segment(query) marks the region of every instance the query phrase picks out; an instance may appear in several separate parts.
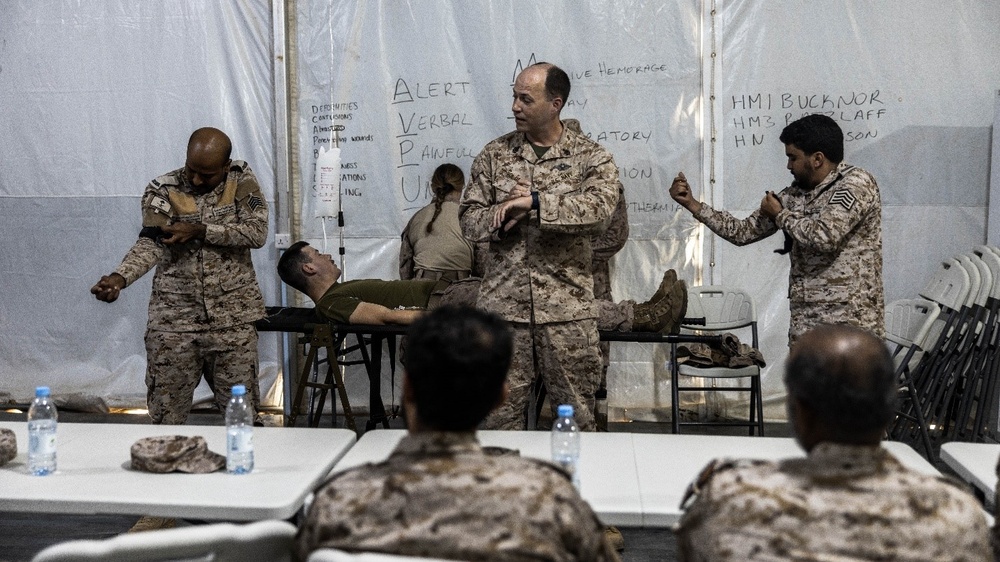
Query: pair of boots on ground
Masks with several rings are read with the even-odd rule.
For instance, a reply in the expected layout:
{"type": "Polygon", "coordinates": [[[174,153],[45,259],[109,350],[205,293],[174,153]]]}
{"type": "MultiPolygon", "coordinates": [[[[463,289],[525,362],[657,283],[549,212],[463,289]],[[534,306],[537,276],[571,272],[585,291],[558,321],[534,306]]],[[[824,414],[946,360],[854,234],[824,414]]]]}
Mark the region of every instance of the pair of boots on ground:
{"type": "Polygon", "coordinates": [[[654,332],[672,334],[678,334],[680,325],[686,311],[688,294],[686,284],[683,280],[678,279],[676,273],[673,269],[668,269],[665,273],[658,289],[648,301],[635,305],[632,330],[636,332],[654,332]]]}

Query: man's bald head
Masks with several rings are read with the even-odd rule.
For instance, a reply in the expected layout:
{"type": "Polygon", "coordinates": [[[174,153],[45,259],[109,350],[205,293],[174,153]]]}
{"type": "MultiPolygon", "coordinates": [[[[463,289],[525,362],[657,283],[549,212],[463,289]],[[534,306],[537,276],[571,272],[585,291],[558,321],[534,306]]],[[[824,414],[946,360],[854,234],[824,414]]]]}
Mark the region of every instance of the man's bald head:
{"type": "Polygon", "coordinates": [[[188,157],[190,158],[193,152],[202,153],[212,156],[223,162],[228,161],[230,157],[232,148],[232,144],[230,139],[225,133],[218,129],[210,127],[206,127],[195,130],[192,134],[189,140],[188,147],[188,157]]]}
{"type": "MultiPolygon", "coordinates": [[[[894,417],[898,390],[892,359],[883,341],[862,329],[846,325],[821,325],[803,335],[792,348],[786,365],[785,380],[788,391],[790,408],[801,408],[814,427],[804,429],[820,432],[828,440],[845,443],[854,443],[876,441],[894,417]]],[[[803,428],[797,426],[796,431],[808,450],[812,445],[802,434],[803,428]]],[[[793,422],[800,418],[793,413],[793,422]]]]}
{"type": "Polygon", "coordinates": [[[208,127],[195,130],[190,137],[186,155],[185,169],[188,179],[196,189],[202,192],[210,191],[220,184],[225,178],[229,167],[232,145],[228,136],[220,130],[208,127]]]}
{"type": "Polygon", "coordinates": [[[550,99],[560,98],[564,104],[568,100],[571,88],[569,76],[559,67],[547,62],[537,62],[524,69],[525,72],[537,72],[543,77],[546,93],[550,99]]]}

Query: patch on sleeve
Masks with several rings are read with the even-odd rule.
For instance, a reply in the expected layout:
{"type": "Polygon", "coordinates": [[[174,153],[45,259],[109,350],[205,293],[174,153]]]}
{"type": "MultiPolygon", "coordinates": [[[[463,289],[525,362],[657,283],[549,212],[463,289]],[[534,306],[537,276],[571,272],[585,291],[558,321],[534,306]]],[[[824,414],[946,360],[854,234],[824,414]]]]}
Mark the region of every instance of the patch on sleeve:
{"type": "Polygon", "coordinates": [[[845,187],[834,192],[829,200],[829,204],[834,205],[840,205],[848,211],[852,210],[857,201],[856,197],[845,187]]]}
{"type": "Polygon", "coordinates": [[[248,207],[253,211],[255,211],[259,208],[263,206],[263,202],[260,198],[255,195],[253,195],[248,198],[247,203],[248,207]]]}
{"type": "Polygon", "coordinates": [[[161,213],[170,216],[171,207],[170,203],[165,199],[157,195],[153,195],[150,199],[148,203],[149,207],[161,213]]]}

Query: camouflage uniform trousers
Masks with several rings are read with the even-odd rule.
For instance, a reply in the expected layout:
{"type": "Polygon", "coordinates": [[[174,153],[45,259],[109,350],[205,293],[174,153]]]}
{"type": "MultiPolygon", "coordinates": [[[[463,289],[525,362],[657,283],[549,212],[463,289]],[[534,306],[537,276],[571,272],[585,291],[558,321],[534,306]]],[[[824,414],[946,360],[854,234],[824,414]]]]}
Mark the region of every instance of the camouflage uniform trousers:
{"type": "Polygon", "coordinates": [[[245,324],[233,327],[200,332],[167,332],[149,329],[146,334],[147,368],[146,380],[148,412],[154,424],[184,424],[191,410],[194,391],[203,375],[214,393],[216,406],[224,413],[233,385],[242,384],[246,386],[255,412],[259,411],[260,401],[258,379],[258,335],[254,324],[245,324]]]}
{"type": "Polygon", "coordinates": [[[811,329],[821,324],[847,324],[863,328],[871,332],[878,338],[884,338],[884,328],[881,309],[859,310],[834,302],[826,303],[803,302],[791,300],[790,308],[789,347],[793,346],[798,338],[811,329]]]}
{"type": "Polygon", "coordinates": [[[546,387],[553,413],[559,404],[570,404],[574,406],[576,421],[582,431],[596,431],[594,414],[595,396],[601,374],[601,358],[599,353],[597,323],[593,318],[574,321],[535,325],[533,339],[531,327],[524,323],[511,323],[514,334],[514,348],[511,367],[508,376],[509,394],[507,400],[486,419],[484,429],[522,430],[526,428],[526,410],[535,377],[540,376],[546,387]],[[538,363],[538,372],[535,371],[532,349],[534,347],[538,363]]]}

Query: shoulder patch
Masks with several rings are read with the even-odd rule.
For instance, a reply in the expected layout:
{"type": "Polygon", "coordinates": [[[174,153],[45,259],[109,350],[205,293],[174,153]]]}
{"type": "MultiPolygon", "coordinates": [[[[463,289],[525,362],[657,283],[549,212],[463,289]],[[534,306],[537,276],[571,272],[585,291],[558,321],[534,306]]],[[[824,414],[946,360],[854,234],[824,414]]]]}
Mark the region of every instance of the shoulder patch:
{"type": "Polygon", "coordinates": [[[849,212],[857,202],[857,199],[849,189],[842,188],[832,192],[829,202],[830,205],[840,205],[849,212]]]}
{"type": "Polygon", "coordinates": [[[170,203],[165,199],[158,195],[152,195],[147,203],[150,208],[165,215],[170,215],[171,207],[170,203]]]}

